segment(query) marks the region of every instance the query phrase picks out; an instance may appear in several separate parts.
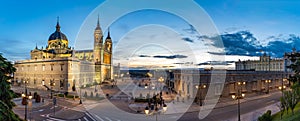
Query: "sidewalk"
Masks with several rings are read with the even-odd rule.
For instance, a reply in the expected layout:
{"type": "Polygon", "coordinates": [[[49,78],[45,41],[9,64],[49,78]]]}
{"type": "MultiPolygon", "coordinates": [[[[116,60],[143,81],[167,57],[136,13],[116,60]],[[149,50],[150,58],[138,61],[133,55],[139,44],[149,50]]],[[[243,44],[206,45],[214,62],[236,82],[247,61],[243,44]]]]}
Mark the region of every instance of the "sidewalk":
{"type": "MultiPolygon", "coordinates": [[[[30,100],[28,100],[28,105],[27,106],[31,108],[35,108],[44,106],[49,104],[49,101],[45,100],[43,101],[45,102],[36,103],[34,99],[30,100]]],[[[13,101],[16,105],[16,107],[13,107],[17,109],[23,108],[21,109],[25,108],[25,105],[22,105],[22,98],[16,98],[14,99],[13,100],[13,101]]]]}
{"type": "MultiPolygon", "coordinates": [[[[174,101],[167,103],[168,109],[165,113],[166,114],[172,114],[189,112],[193,112],[200,111],[201,108],[203,111],[212,109],[213,108],[220,108],[232,105],[236,105],[237,101],[230,98],[219,98],[221,99],[210,100],[206,100],[202,101],[204,102],[203,106],[199,106],[199,104],[196,104],[191,101],[184,101],[186,102],[178,101],[174,101]],[[217,104],[212,104],[213,102],[217,102],[217,104]]],[[[277,108],[276,104],[273,104],[266,107],[264,107],[253,112],[247,113],[249,114],[244,114],[246,119],[253,118],[250,120],[255,119],[257,119],[257,117],[264,113],[269,109],[270,110],[272,110],[272,113],[275,113],[279,111],[278,106],[277,108]]],[[[282,93],[280,92],[273,92],[273,93],[261,95],[252,94],[250,97],[243,99],[239,100],[242,101],[239,103],[245,103],[243,102],[251,101],[263,98],[266,98],[275,93],[282,93]]],[[[137,110],[138,109],[142,109],[143,111],[147,104],[142,104],[134,103],[128,105],[130,108],[136,112],[137,110]]]]}
{"type": "Polygon", "coordinates": [[[69,109],[63,109],[55,113],[55,116],[52,112],[50,115],[50,117],[57,118],[57,119],[70,120],[75,120],[83,117],[85,114],[84,112],[80,112],[75,110],[69,109]]]}
{"type": "MultiPolygon", "coordinates": [[[[257,121],[258,117],[262,115],[266,112],[268,111],[266,110],[271,110],[272,115],[280,111],[277,105],[281,104],[279,102],[274,104],[273,104],[266,107],[261,108],[251,112],[241,115],[241,120],[244,121],[257,121]]],[[[236,118],[232,118],[232,119],[229,120],[231,121],[237,120],[236,118]]]]}

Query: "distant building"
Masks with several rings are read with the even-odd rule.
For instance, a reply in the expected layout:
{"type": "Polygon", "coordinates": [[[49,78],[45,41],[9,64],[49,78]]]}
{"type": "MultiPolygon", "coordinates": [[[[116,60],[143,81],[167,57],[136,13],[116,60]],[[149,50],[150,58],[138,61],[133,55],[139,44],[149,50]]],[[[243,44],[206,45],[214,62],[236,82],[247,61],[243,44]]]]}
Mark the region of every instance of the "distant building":
{"type": "Polygon", "coordinates": [[[15,82],[22,83],[28,83],[28,86],[34,88],[43,88],[52,86],[54,90],[65,91],[75,91],[77,87],[87,85],[85,84],[99,83],[113,79],[112,54],[112,41],[110,35],[109,31],[107,36],[104,42],[103,40],[103,34],[98,20],[97,25],[94,34],[94,48],[91,50],[79,50],[77,51],[68,46],[69,42],[66,35],[61,32],[60,27],[59,21],[57,21],[56,30],[53,34],[51,34],[48,40],[48,45],[44,48],[38,48],[36,45],[35,49],[30,52],[31,58],[28,60],[16,61],[14,66],[17,70],[14,74],[14,78],[15,82]],[[41,86],[45,84],[45,87],[41,86]]]}
{"type": "Polygon", "coordinates": [[[287,67],[286,67],[288,63],[286,59],[280,58],[275,58],[273,59],[269,56],[264,53],[263,55],[259,57],[261,59],[257,60],[247,60],[243,61],[239,60],[236,62],[235,61],[235,66],[236,70],[247,70],[264,71],[288,71],[287,67]]]}
{"type": "Polygon", "coordinates": [[[263,94],[269,91],[278,90],[282,87],[286,88],[289,84],[287,78],[292,74],[281,71],[265,71],[243,70],[206,70],[184,69],[179,69],[177,70],[173,70],[174,74],[174,89],[179,95],[180,100],[189,100],[194,99],[190,97],[195,97],[199,99],[199,95],[203,100],[207,95],[207,98],[214,97],[214,96],[229,97],[233,94],[236,94],[238,89],[238,82],[244,83],[241,88],[243,93],[254,93],[263,94]],[[209,89],[212,92],[208,93],[209,89]]]}

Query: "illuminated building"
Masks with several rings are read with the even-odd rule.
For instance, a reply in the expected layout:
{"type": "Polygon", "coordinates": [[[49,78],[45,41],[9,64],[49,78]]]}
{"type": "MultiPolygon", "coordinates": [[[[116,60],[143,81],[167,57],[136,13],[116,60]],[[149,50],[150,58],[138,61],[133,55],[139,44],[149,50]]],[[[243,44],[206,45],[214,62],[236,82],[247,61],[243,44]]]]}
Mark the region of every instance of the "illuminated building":
{"type": "Polygon", "coordinates": [[[14,80],[19,83],[28,82],[28,86],[34,88],[42,88],[49,87],[51,82],[55,82],[55,85],[52,85],[54,90],[58,90],[63,92],[68,91],[75,91],[77,87],[82,86],[87,84],[100,83],[104,81],[109,81],[113,79],[112,72],[112,42],[109,31],[104,43],[103,40],[103,34],[99,22],[99,17],[98,19],[96,28],[94,32],[94,48],[90,50],[79,50],[77,51],[68,46],[69,42],[66,35],[61,32],[60,27],[59,21],[57,21],[56,30],[53,34],[51,34],[48,40],[48,45],[44,48],[38,48],[36,45],[35,49],[30,52],[31,58],[27,60],[17,61],[15,63],[16,72],[14,74],[14,80]],[[44,83],[45,87],[42,87],[44,83]]]}

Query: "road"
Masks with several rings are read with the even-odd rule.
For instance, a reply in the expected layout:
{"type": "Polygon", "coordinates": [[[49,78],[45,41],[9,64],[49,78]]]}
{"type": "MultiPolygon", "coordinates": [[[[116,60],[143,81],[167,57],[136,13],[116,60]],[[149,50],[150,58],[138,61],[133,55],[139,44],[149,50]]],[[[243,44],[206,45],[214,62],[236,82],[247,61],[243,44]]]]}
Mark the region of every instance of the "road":
{"type": "MultiPolygon", "coordinates": [[[[280,96],[281,98],[281,93],[271,93],[273,94],[268,95],[268,97],[255,100],[248,101],[240,104],[240,107],[241,115],[251,112],[263,107],[266,107],[279,101],[280,96]]],[[[237,113],[238,115],[237,105],[231,105],[224,107],[220,108],[216,108],[205,118],[200,121],[225,121],[235,119],[237,120],[237,113]]],[[[192,121],[201,120],[197,117],[199,113],[199,112],[192,112],[190,113],[186,113],[178,120],[181,121],[194,120],[192,121]]],[[[240,118],[243,119],[243,117],[240,118]]]]}
{"type": "MultiPolygon", "coordinates": [[[[156,115],[159,121],[173,121],[177,120],[182,121],[195,121],[200,120],[198,117],[200,111],[189,112],[182,114],[178,113],[174,114],[160,114],[147,116],[144,114],[140,114],[132,113],[132,111],[120,110],[119,108],[128,109],[128,105],[118,105],[119,109],[114,105],[119,104],[117,100],[111,101],[106,99],[100,102],[94,102],[92,103],[84,102],[84,104],[80,106],[78,104],[78,100],[74,101],[67,101],[62,98],[58,98],[57,103],[57,107],[55,107],[57,112],[67,112],[65,113],[59,113],[65,118],[72,119],[72,115],[77,121],[96,121],[94,120],[103,121],[152,121],[156,119],[156,115]],[[80,109],[81,106],[84,109],[80,109]],[[76,116],[80,118],[75,118],[76,116]]],[[[249,100],[246,98],[242,100],[241,106],[240,111],[241,109],[242,120],[244,114],[255,111],[260,108],[266,107],[277,102],[281,95],[280,91],[279,93],[271,93],[265,96],[265,98],[261,98],[254,100],[249,100]]],[[[235,121],[237,118],[237,104],[233,104],[222,107],[215,108],[206,118],[202,119],[204,121],[235,121]]],[[[34,108],[28,112],[28,119],[32,118],[36,121],[52,120],[53,121],[64,121],[64,120],[57,118],[50,117],[52,116],[54,111],[53,105],[51,99],[45,100],[49,103],[41,107],[34,108]]],[[[24,108],[17,107],[19,108],[14,108],[14,111],[22,117],[24,117],[24,108]]],[[[127,92],[131,90],[137,88],[133,85],[125,85],[122,91],[127,92]]],[[[58,114],[55,116],[59,118],[58,114]]],[[[49,92],[43,92],[46,94],[49,92]]]]}
{"type": "MultiPolygon", "coordinates": [[[[38,94],[40,94],[45,98],[45,102],[43,104],[42,102],[39,104],[35,103],[36,105],[41,105],[39,106],[31,106],[29,105],[35,102],[33,102],[29,101],[29,104],[27,110],[27,118],[28,120],[41,121],[65,121],[59,118],[53,118],[55,117],[59,117],[56,115],[66,115],[64,116],[68,118],[66,119],[72,119],[72,115],[76,120],[81,121],[92,121],[94,118],[87,113],[88,112],[80,111],[69,110],[79,105],[78,103],[79,101],[78,100],[74,101],[70,101],[66,101],[66,99],[62,98],[57,98],[57,104],[55,107],[56,116],[53,117],[54,113],[54,106],[51,99],[46,96],[50,93],[49,92],[41,90],[27,89],[30,91],[34,92],[38,92],[38,94]],[[60,113],[62,112],[68,112],[66,113],[60,113]]],[[[20,100],[16,100],[16,104],[20,104],[12,109],[17,114],[22,118],[26,117],[25,116],[25,107],[21,105],[20,106],[21,100],[20,98],[20,100]]],[[[24,90],[23,88],[18,88],[14,91],[20,92],[24,90]]]]}
{"type": "MultiPolygon", "coordinates": [[[[147,116],[143,114],[134,114],[130,113],[120,110],[111,104],[107,101],[98,104],[89,110],[89,111],[93,117],[97,120],[102,121],[121,121],[119,120],[126,121],[151,121],[156,119],[155,115],[149,116],[147,116]]],[[[241,103],[241,109],[240,107],[242,117],[240,118],[243,119],[243,114],[245,114],[256,110],[263,107],[266,107],[275,103],[279,101],[278,100],[281,95],[280,93],[272,93],[263,98],[255,100],[248,101],[241,103]]],[[[237,106],[236,104],[234,105],[230,105],[223,107],[216,108],[205,118],[200,121],[233,121],[237,120],[237,106]]],[[[172,121],[176,120],[183,121],[195,121],[200,120],[198,117],[199,112],[188,112],[184,114],[158,114],[158,120],[161,121],[172,121]]],[[[262,114],[258,114],[256,115],[260,115],[262,114]]]]}

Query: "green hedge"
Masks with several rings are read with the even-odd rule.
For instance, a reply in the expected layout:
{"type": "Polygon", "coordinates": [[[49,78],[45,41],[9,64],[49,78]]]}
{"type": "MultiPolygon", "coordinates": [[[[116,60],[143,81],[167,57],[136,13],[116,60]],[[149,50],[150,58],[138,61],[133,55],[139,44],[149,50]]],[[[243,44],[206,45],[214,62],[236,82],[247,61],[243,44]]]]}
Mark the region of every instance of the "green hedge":
{"type": "MultiPolygon", "coordinates": [[[[64,97],[64,94],[56,94],[53,96],[64,97]]],[[[66,98],[74,98],[74,95],[67,95],[66,98]]],[[[76,95],[75,98],[79,98],[80,97],[76,95]]]]}

